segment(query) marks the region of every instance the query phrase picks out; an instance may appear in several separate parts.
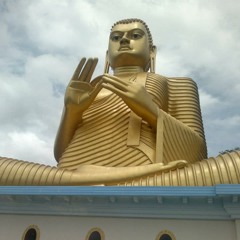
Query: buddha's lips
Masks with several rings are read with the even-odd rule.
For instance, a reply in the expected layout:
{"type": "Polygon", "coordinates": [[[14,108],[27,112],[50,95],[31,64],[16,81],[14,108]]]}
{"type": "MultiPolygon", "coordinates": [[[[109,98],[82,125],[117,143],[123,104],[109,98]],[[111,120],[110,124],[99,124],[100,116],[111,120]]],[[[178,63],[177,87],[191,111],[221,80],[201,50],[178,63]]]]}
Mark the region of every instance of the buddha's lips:
{"type": "Polygon", "coordinates": [[[119,46],[121,47],[117,50],[119,51],[132,50],[132,48],[131,48],[127,45],[123,45],[125,46],[119,46]]]}

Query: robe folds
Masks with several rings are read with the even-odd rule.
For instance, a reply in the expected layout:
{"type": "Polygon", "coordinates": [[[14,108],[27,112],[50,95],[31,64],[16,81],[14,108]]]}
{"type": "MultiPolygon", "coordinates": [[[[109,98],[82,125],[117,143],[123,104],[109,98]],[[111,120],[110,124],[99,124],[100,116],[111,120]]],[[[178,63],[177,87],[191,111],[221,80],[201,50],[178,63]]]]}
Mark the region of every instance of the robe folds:
{"type": "Polygon", "coordinates": [[[85,112],[83,116],[83,120],[79,125],[71,141],[59,161],[58,167],[70,170],[75,170],[81,165],[94,165],[116,167],[137,166],[161,162],[165,164],[177,160],[185,160],[191,163],[201,160],[207,157],[206,145],[199,102],[198,91],[195,82],[189,78],[169,78],[159,75],[151,73],[138,73],[131,77],[132,84],[140,84],[144,86],[158,107],[157,129],[155,130],[145,121],[128,108],[122,99],[115,94],[105,89],[101,90],[91,106],[85,112]]]}

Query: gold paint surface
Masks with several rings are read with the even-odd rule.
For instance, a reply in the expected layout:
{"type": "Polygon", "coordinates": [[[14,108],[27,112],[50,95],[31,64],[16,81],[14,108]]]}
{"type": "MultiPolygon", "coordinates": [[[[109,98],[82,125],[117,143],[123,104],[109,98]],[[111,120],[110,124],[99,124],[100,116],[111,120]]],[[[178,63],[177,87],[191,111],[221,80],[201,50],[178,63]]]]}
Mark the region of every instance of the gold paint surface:
{"type": "Polygon", "coordinates": [[[207,186],[226,183],[235,184],[240,182],[240,152],[236,151],[213,158],[207,158],[207,150],[196,83],[191,78],[165,77],[154,73],[155,69],[156,48],[153,43],[150,31],[144,22],[138,19],[127,19],[116,23],[111,30],[105,64],[105,73],[94,80],[91,78],[99,59],[82,59],[76,69],[66,89],[63,112],[55,143],[54,151],[58,166],[53,167],[2,157],[0,159],[0,185],[113,185],[136,186],[207,186]],[[112,75],[107,72],[110,67],[113,71],[112,75]]]}

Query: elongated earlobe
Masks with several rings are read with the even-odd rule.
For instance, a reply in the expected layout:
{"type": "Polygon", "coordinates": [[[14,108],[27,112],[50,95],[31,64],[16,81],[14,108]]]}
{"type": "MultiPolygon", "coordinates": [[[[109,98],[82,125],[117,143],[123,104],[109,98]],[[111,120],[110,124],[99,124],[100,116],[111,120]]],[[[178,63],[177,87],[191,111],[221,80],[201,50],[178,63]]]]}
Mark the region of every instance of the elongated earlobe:
{"type": "Polygon", "coordinates": [[[110,65],[108,59],[108,51],[106,51],[105,63],[104,68],[104,73],[109,73],[109,69],[110,65]]]}
{"type": "Polygon", "coordinates": [[[155,73],[156,58],[156,54],[157,50],[156,46],[152,46],[152,49],[150,55],[150,71],[151,73],[155,73]]]}
{"type": "Polygon", "coordinates": [[[150,71],[151,73],[155,73],[155,57],[151,57],[150,60],[150,71]]]}

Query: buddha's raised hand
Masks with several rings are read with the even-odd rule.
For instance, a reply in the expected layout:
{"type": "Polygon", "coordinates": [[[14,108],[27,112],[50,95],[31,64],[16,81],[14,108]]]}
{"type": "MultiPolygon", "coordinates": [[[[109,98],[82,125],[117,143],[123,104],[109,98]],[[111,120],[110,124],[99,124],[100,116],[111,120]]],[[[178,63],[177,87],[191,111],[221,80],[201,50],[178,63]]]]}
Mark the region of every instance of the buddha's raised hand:
{"type": "Polygon", "coordinates": [[[78,111],[83,112],[89,107],[98,93],[101,89],[101,88],[100,84],[96,85],[95,87],[91,85],[90,81],[93,73],[97,64],[98,60],[97,58],[91,59],[93,58],[89,58],[86,63],[86,58],[82,58],[77,67],[72,77],[66,90],[65,97],[65,104],[66,108],[74,109],[78,111]]]}

